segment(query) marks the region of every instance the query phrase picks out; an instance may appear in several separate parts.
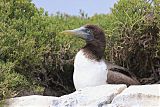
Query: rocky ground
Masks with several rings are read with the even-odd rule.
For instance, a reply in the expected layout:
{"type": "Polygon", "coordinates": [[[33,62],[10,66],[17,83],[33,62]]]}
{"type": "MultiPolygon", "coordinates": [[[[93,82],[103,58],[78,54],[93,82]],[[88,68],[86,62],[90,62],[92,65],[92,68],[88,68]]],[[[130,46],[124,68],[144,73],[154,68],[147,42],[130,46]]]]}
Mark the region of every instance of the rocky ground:
{"type": "Polygon", "coordinates": [[[74,92],[68,95],[66,95],[59,97],[44,96],[36,95],[26,96],[8,99],[5,104],[5,107],[160,107],[160,84],[147,85],[143,85],[131,86],[127,88],[127,86],[123,84],[119,85],[111,85],[110,84],[106,85],[99,86],[93,87],[88,87],[74,92]]]}

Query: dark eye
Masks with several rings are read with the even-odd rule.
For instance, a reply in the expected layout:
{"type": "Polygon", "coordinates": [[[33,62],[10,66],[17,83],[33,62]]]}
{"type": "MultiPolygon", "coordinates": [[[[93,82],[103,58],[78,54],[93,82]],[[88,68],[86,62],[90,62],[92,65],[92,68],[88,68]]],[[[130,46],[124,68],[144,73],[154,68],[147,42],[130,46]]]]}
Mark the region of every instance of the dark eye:
{"type": "Polygon", "coordinates": [[[91,33],[91,30],[90,29],[86,29],[86,33],[91,33]]]}

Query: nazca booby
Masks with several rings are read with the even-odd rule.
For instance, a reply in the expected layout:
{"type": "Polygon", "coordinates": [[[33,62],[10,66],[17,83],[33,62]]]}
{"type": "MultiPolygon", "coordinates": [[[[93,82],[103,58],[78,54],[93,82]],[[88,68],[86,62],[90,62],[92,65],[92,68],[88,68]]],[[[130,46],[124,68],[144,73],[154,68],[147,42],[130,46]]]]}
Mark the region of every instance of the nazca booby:
{"type": "Polygon", "coordinates": [[[80,50],[76,55],[74,62],[74,67],[73,80],[76,90],[86,87],[102,85],[107,84],[122,84],[133,85],[140,84],[134,76],[124,68],[120,66],[116,65],[110,63],[105,61],[104,57],[104,53],[106,45],[106,42],[105,35],[102,29],[96,25],[86,25],[79,28],[71,30],[66,30],[61,33],[66,34],[68,34],[73,35],[80,38],[85,40],[86,41],[86,45],[80,49],[80,50]]]}

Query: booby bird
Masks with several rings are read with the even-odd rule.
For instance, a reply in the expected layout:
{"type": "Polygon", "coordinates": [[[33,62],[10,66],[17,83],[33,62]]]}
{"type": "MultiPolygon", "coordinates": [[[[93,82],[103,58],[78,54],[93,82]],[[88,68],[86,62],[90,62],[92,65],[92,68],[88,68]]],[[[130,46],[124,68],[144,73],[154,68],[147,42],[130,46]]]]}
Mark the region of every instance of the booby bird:
{"type": "Polygon", "coordinates": [[[132,85],[139,84],[139,83],[134,76],[124,68],[117,65],[115,65],[105,61],[104,57],[104,53],[106,45],[106,42],[105,35],[102,29],[96,25],[86,25],[79,28],[71,30],[66,30],[61,33],[66,34],[68,34],[73,35],[80,38],[85,40],[86,41],[86,45],[80,49],[80,51],[76,54],[74,62],[74,67],[73,80],[76,90],[86,87],[102,85],[107,84],[123,84],[132,85]]]}

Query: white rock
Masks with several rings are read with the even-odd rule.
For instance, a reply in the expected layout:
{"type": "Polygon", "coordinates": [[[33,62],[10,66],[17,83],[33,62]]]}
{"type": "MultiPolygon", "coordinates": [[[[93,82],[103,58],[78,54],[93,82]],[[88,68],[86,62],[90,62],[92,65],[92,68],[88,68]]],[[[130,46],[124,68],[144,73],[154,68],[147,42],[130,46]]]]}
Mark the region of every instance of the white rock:
{"type": "Polygon", "coordinates": [[[58,97],[45,96],[35,95],[30,95],[32,96],[27,96],[12,98],[5,102],[8,103],[4,106],[7,107],[49,107],[51,106],[53,102],[58,100],[58,97]]]}
{"type": "Polygon", "coordinates": [[[118,94],[122,92],[126,87],[127,89],[127,86],[122,84],[120,85],[113,85],[107,84],[109,85],[103,85],[94,87],[90,87],[84,88],[75,92],[71,94],[60,97],[59,101],[54,103],[53,106],[54,107],[84,107],[84,106],[91,107],[96,107],[104,105],[102,104],[107,104],[111,103],[112,99],[118,94]]]}
{"type": "MultiPolygon", "coordinates": [[[[110,107],[160,107],[160,84],[157,84],[153,85],[143,85],[135,86],[131,86],[123,91],[123,92],[115,97],[112,102],[110,106],[110,107]]],[[[109,106],[105,106],[108,107],[109,107],[109,106]]]]}
{"type": "Polygon", "coordinates": [[[107,103],[107,104],[111,103],[112,99],[118,94],[122,92],[126,87],[126,85],[112,85],[108,84],[106,85],[98,86],[94,87],[90,87],[79,90],[71,94],[62,96],[61,97],[41,96],[36,95],[28,96],[13,98],[12,98],[8,100],[7,101],[8,104],[4,107],[85,107],[83,106],[92,107],[101,107],[102,105],[107,103]]]}
{"type": "Polygon", "coordinates": [[[160,107],[160,84],[151,85],[147,85],[131,86],[128,88],[126,88],[126,85],[111,85],[110,84],[106,85],[98,86],[94,87],[90,87],[79,90],[71,94],[62,96],[60,97],[42,96],[36,95],[19,97],[15,98],[10,98],[12,99],[7,100],[7,105],[6,103],[5,107],[87,107],[85,106],[90,107],[160,107]]]}

